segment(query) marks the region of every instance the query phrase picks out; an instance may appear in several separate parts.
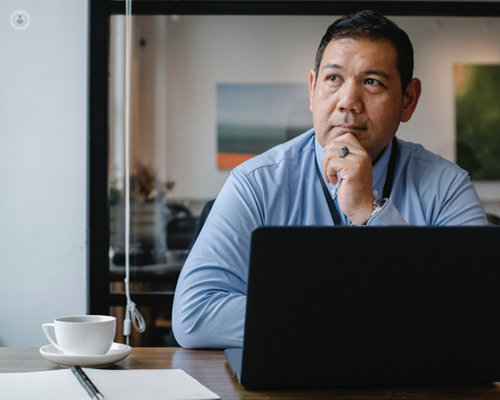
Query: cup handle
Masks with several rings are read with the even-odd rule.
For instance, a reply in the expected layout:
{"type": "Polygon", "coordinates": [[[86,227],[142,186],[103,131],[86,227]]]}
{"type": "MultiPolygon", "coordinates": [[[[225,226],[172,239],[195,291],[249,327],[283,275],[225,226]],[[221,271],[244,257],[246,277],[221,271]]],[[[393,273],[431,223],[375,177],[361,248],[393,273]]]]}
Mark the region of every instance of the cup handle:
{"type": "Polygon", "coordinates": [[[52,338],[48,330],[48,328],[52,326],[55,330],[55,324],[53,323],[46,323],[42,325],[42,328],[46,336],[53,346],[57,349],[63,353],[64,353],[62,349],[59,346],[52,338]]]}

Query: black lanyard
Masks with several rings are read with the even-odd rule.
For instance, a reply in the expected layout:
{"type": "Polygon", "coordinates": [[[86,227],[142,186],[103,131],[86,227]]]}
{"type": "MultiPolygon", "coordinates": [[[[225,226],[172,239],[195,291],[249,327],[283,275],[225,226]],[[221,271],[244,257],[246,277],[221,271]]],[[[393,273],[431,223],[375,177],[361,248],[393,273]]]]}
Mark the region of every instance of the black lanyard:
{"type": "MultiPolygon", "coordinates": [[[[397,159],[398,147],[397,140],[395,136],[392,142],[392,149],[387,171],[386,180],[384,186],[382,199],[388,199],[390,195],[392,190],[393,182],[397,159]]],[[[324,194],[333,220],[335,226],[341,226],[342,224],[340,217],[338,213],[334,202],[329,192],[325,182],[322,174],[319,168],[317,160],[315,160],[316,169],[318,177],[321,183],[324,194]]]]}

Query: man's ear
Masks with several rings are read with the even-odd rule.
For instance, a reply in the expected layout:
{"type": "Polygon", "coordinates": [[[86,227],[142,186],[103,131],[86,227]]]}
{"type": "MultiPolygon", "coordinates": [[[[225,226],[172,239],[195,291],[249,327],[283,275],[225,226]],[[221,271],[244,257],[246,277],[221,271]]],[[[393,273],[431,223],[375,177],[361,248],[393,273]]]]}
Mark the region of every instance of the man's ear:
{"type": "Polygon", "coordinates": [[[314,68],[310,70],[309,80],[309,84],[310,104],[310,110],[312,113],[313,109],[313,103],[315,84],[315,80],[316,76],[314,68]]]}
{"type": "Polygon", "coordinates": [[[401,114],[401,121],[404,123],[410,120],[417,106],[418,102],[421,92],[421,81],[417,78],[413,78],[411,82],[408,84],[403,100],[403,108],[401,114]]]}

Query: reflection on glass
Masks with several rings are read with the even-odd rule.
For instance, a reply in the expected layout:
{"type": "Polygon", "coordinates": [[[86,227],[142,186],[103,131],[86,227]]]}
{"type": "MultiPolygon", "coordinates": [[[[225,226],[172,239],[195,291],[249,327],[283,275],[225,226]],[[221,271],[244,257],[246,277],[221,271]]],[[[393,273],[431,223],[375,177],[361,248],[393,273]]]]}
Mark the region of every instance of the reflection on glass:
{"type": "MultiPolygon", "coordinates": [[[[133,45],[132,50],[130,91],[131,95],[130,124],[130,247],[130,293],[173,292],[178,276],[189,250],[200,209],[206,200],[199,199],[174,198],[171,193],[176,181],[167,178],[167,140],[165,115],[158,109],[165,106],[166,87],[164,77],[165,55],[149,49],[162,45],[162,39],[157,37],[165,27],[165,17],[133,17],[132,28],[133,45]]],[[[109,160],[110,263],[111,293],[124,293],[123,280],[125,276],[125,218],[124,133],[125,129],[124,108],[125,29],[123,16],[114,16],[111,20],[112,39],[110,45],[110,149],[109,160]]]]}
{"type": "MultiPolygon", "coordinates": [[[[146,322],[147,328],[145,332],[140,333],[133,329],[129,338],[129,345],[133,347],[163,347],[167,346],[171,328],[170,311],[165,307],[158,306],[154,307],[141,307],[140,311],[146,322]]],[[[127,344],[123,333],[123,323],[125,311],[125,307],[110,307],[110,315],[117,318],[115,340],[113,340],[117,343],[127,344]]]]}

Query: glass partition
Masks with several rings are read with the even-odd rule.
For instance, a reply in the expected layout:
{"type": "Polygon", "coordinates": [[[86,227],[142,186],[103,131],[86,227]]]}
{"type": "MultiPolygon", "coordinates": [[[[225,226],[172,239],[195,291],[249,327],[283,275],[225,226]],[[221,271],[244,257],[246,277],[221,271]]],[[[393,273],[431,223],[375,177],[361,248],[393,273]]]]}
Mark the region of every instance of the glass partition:
{"type": "MultiPolygon", "coordinates": [[[[269,143],[279,143],[312,126],[308,102],[308,74],[313,65],[316,49],[325,30],[337,16],[228,15],[134,15],[132,26],[130,153],[131,169],[131,256],[131,294],[173,294],[178,277],[195,237],[200,215],[206,203],[216,198],[232,168],[244,159],[265,150],[269,143]],[[253,125],[252,136],[226,134],[223,126],[232,115],[242,125],[253,125]],[[274,132],[266,131],[273,120],[268,114],[281,115],[274,132]],[[246,113],[239,113],[231,109],[231,104],[244,108],[246,113]],[[280,104],[290,97],[294,99],[286,105],[280,104]]],[[[487,17],[418,17],[396,16],[391,18],[407,31],[415,49],[415,75],[423,82],[423,93],[415,115],[410,122],[401,125],[398,135],[401,139],[416,142],[452,161],[457,161],[457,72],[464,66],[500,65],[500,19],[487,17]]],[[[108,179],[109,241],[109,294],[124,294],[125,257],[124,138],[124,15],[111,15],[108,69],[109,116],[108,179]]],[[[170,303],[140,308],[153,333],[134,339],[138,345],[166,345],[170,323],[170,303]]],[[[488,212],[500,216],[500,190],[496,179],[474,182],[488,212]]],[[[115,304],[111,312],[120,317],[123,308],[115,304]]]]}

